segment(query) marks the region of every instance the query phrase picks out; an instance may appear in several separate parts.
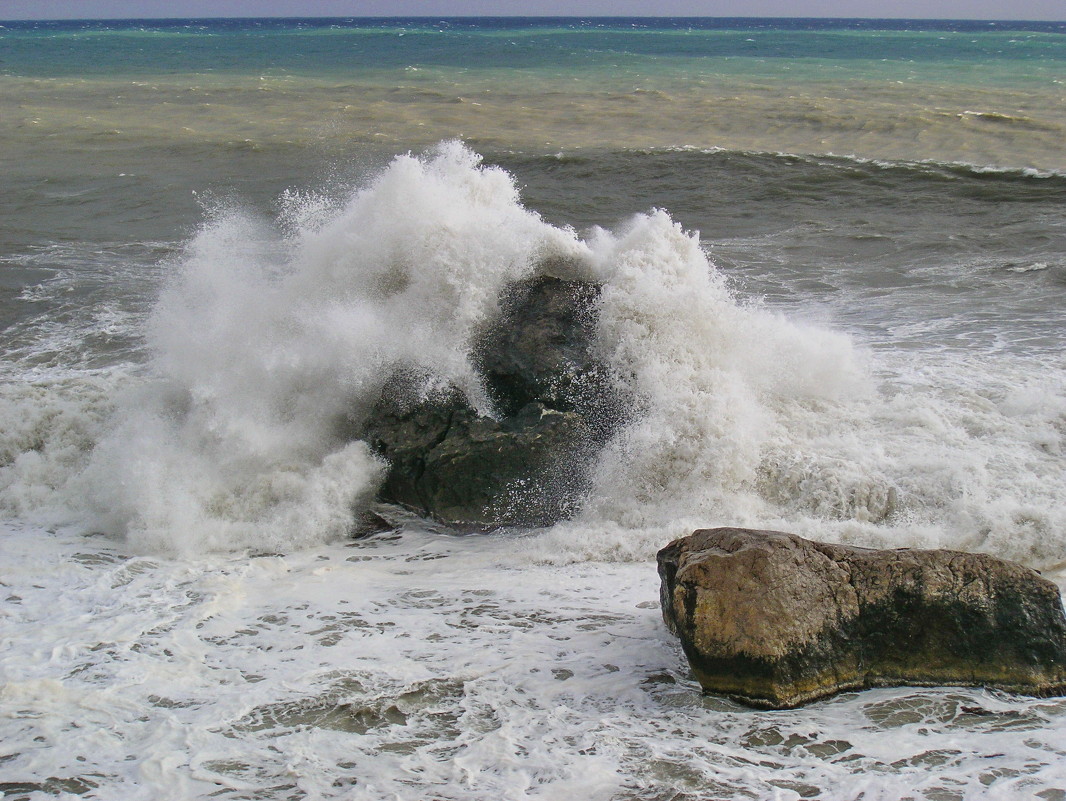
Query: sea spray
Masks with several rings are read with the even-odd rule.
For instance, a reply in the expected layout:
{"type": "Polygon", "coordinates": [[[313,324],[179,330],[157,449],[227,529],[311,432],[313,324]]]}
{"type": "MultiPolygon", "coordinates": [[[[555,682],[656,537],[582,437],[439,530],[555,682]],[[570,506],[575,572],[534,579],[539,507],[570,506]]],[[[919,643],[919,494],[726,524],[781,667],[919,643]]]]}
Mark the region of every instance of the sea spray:
{"type": "MultiPolygon", "coordinates": [[[[124,534],[136,550],[176,552],[249,548],[284,551],[340,537],[350,531],[357,509],[371,501],[384,467],[364,443],[350,438],[395,370],[417,371],[460,387],[482,414],[494,414],[470,358],[471,341],[497,311],[497,301],[506,285],[546,267],[600,283],[598,346],[634,404],[628,423],[602,452],[576,538],[566,524],[545,542],[566,538],[568,558],[586,558],[602,548],[618,557],[642,557],[683,527],[717,521],[754,523],[780,515],[781,483],[795,472],[774,467],[800,415],[834,417],[810,408],[870,394],[866,374],[850,340],[844,335],[796,324],[736,299],[701,247],[697,234],[685,231],[662,210],[636,216],[614,232],[595,228],[583,241],[570,229],[553,227],[522,205],[513,178],[458,143],[445,143],[424,157],[400,156],[374,180],[339,204],[309,193],[286,193],[276,226],[225,203],[214,208],[181,257],[148,322],[151,376],[119,399],[112,429],[97,443],[86,471],[74,483],[93,512],[92,527],[124,534]]],[[[885,518],[841,479],[832,490],[860,498],[843,517],[885,518]]]]}
{"type": "Polygon", "coordinates": [[[286,550],[336,538],[350,530],[356,508],[370,501],[381,475],[381,465],[363,442],[346,441],[341,432],[355,429],[392,371],[402,368],[424,371],[458,385],[483,412],[492,413],[469,359],[470,339],[495,310],[502,289],[545,260],[580,256],[586,250],[571,231],[552,227],[521,206],[512,178],[500,169],[480,166],[480,158],[458,143],[445,143],[427,157],[402,156],[331,215],[321,205],[292,199],[282,216],[289,229],[287,237],[236,209],[217,210],[191,242],[177,274],[161,296],[151,320],[152,379],[122,402],[115,427],[98,445],[83,480],[101,528],[124,533],[137,549],[179,552],[250,547],[286,550]]]}
{"type": "Polygon", "coordinates": [[[605,449],[595,470],[594,485],[583,514],[531,547],[555,560],[577,558],[642,558],[673,537],[711,521],[754,524],[778,513],[758,494],[767,451],[788,438],[788,429],[805,410],[869,396],[871,389],[863,360],[848,336],[794,323],[754,305],[739,302],[700,246],[698,234],[685,231],[661,209],[633,218],[616,232],[595,230],[589,242],[597,275],[604,282],[600,322],[600,343],[618,375],[625,376],[636,405],[632,420],[605,449]]]}
{"type": "Polygon", "coordinates": [[[252,548],[286,550],[341,537],[350,530],[356,509],[371,501],[383,468],[364,442],[347,440],[342,432],[357,431],[385,382],[397,368],[420,372],[459,387],[484,415],[494,412],[469,357],[472,338],[492,319],[505,286],[548,265],[601,282],[599,346],[635,404],[631,420],[600,457],[582,525],[617,524],[633,532],[615,546],[645,553],[678,516],[759,517],[757,473],[765,446],[778,438],[781,397],[794,404],[837,396],[864,383],[850,341],[842,335],[802,328],[737,300],[702,251],[696,234],[685,232],[662,210],[635,217],[616,234],[597,228],[584,242],[570,229],[553,227],[522,206],[513,179],[458,143],[445,143],[427,157],[400,156],[370,184],[339,205],[291,192],[283,201],[280,231],[233,208],[217,208],[188,247],[176,275],[160,298],[150,321],[153,378],[122,402],[115,429],[97,446],[84,480],[101,528],[124,532],[138,550],[177,551],[252,548]]]}
{"type": "Polygon", "coordinates": [[[46,526],[77,521],[83,508],[82,494],[70,491],[71,477],[84,468],[88,455],[113,414],[115,388],[128,379],[119,372],[5,384],[0,391],[0,512],[46,526]]]}

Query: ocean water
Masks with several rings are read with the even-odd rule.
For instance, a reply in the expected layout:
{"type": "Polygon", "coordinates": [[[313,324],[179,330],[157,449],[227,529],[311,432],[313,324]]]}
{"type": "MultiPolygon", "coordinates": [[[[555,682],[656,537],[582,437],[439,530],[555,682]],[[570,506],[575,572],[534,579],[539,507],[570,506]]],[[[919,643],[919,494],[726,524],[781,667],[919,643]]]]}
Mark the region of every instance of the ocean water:
{"type": "Polygon", "coordinates": [[[699,526],[744,525],[875,547],[951,547],[1021,561],[1066,587],[1066,23],[749,20],[342,20],[0,23],[0,792],[5,799],[592,799],[632,801],[1066,798],[1066,702],[959,688],[901,688],[840,696],[796,711],[758,712],[701,693],[660,617],[654,551],[699,526]],[[551,528],[462,536],[394,509],[391,532],[352,540],[354,512],[370,503],[383,468],[363,443],[344,439],[337,421],[366,407],[396,364],[419,364],[481,396],[468,348],[507,283],[548,267],[604,283],[597,342],[634,399],[630,421],[599,457],[581,513],[551,528]]]}

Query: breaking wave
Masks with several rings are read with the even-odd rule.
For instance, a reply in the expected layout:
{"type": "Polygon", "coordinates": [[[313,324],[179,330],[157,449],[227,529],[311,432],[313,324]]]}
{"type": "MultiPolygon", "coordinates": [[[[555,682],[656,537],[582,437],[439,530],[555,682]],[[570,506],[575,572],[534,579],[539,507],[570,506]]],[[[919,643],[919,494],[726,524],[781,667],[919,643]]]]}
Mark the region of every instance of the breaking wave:
{"type": "Polygon", "coordinates": [[[785,528],[821,539],[982,549],[1035,564],[1057,563],[1063,526],[1053,490],[1060,478],[1063,410],[1054,370],[1042,382],[1021,362],[926,364],[921,369],[938,370],[935,382],[918,375],[905,353],[871,355],[842,333],[793,321],[737,296],[698,241],[661,209],[638,214],[614,228],[579,232],[550,224],[522,204],[514,179],[459,143],[449,142],[422,156],[400,155],[380,174],[341,200],[309,193],[287,192],[274,219],[261,219],[233,205],[217,205],[177,259],[147,323],[148,375],[123,378],[118,394],[103,392],[97,375],[85,405],[15,396],[12,408],[40,407],[8,435],[0,488],[4,507],[21,515],[51,505],[95,530],[124,535],[135,550],[178,554],[246,549],[286,551],[344,537],[373,497],[385,467],[364,442],[351,438],[397,367],[413,368],[459,387],[479,412],[494,413],[472,362],[471,344],[490,319],[507,284],[543,272],[601,282],[598,346],[635,406],[597,459],[589,493],[578,516],[519,546],[534,559],[645,558],[667,540],[698,526],[729,524],[785,528]]]}

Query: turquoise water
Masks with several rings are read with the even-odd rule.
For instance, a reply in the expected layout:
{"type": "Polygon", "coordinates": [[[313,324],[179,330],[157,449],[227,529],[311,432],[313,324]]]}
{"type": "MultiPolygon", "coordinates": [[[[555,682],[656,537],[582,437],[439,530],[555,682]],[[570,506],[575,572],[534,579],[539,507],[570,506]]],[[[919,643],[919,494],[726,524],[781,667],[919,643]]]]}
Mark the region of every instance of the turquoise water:
{"type": "Polygon", "coordinates": [[[729,524],[785,529],[813,538],[880,547],[949,547],[1018,560],[1066,584],[1066,316],[1066,24],[767,20],[506,20],[3,22],[0,55],[0,791],[18,799],[551,799],[1054,799],[1066,795],[1066,704],[969,689],[878,690],[770,715],[702,696],[657,610],[656,548],[696,527],[729,524]],[[391,533],[350,541],[351,513],[371,496],[380,471],[362,443],[342,438],[334,422],[370,405],[375,389],[399,363],[469,386],[469,345],[506,283],[550,266],[605,283],[598,338],[639,408],[594,465],[594,485],[579,516],[549,529],[464,538],[393,508],[391,533]]]}
{"type": "Polygon", "coordinates": [[[901,81],[943,82],[971,87],[1059,88],[1066,57],[1063,23],[894,23],[890,26],[836,21],[793,21],[772,25],[754,20],[579,21],[547,19],[466,21],[468,20],[261,20],[86,23],[7,23],[2,33],[4,60],[0,67],[5,75],[41,78],[138,76],[142,78],[189,74],[281,76],[364,80],[383,79],[396,71],[428,70],[463,83],[489,77],[500,92],[513,80],[629,82],[665,90],[710,79],[759,79],[790,83],[901,81]]]}
{"type": "Polygon", "coordinates": [[[794,68],[811,65],[796,60],[860,62],[887,61],[976,66],[985,62],[1022,61],[1030,71],[1059,68],[1066,58],[1066,23],[984,23],[909,21],[706,19],[584,20],[543,18],[337,20],[333,19],[4,23],[5,73],[45,76],[121,73],[160,74],[176,71],[280,70],[316,74],[420,65],[469,69],[585,69],[607,61],[643,63],[653,59],[692,59],[692,65],[712,66],[727,59],[789,60],[794,68]]]}

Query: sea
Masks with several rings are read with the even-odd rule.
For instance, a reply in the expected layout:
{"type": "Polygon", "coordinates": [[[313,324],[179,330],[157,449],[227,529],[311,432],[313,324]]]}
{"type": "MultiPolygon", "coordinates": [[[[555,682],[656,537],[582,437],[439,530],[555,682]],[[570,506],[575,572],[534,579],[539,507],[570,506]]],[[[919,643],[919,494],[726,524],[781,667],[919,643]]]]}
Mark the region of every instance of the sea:
{"type": "Polygon", "coordinates": [[[1021,562],[1066,585],[1066,23],[751,19],[408,18],[0,22],[0,798],[11,799],[466,801],[594,801],[1066,799],[1066,699],[1021,697],[979,688],[897,688],[845,694],[792,711],[758,711],[701,692],[659,612],[655,551],[696,528],[727,525],[774,529],[856,546],[963,549],[1021,562]],[[394,369],[416,367],[484,398],[469,352],[508,283],[543,272],[602,282],[596,346],[631,401],[624,424],[596,459],[580,512],[553,527],[464,535],[399,508],[380,509],[386,530],[353,538],[353,522],[372,502],[385,467],[364,442],[346,437],[394,369]]]}

